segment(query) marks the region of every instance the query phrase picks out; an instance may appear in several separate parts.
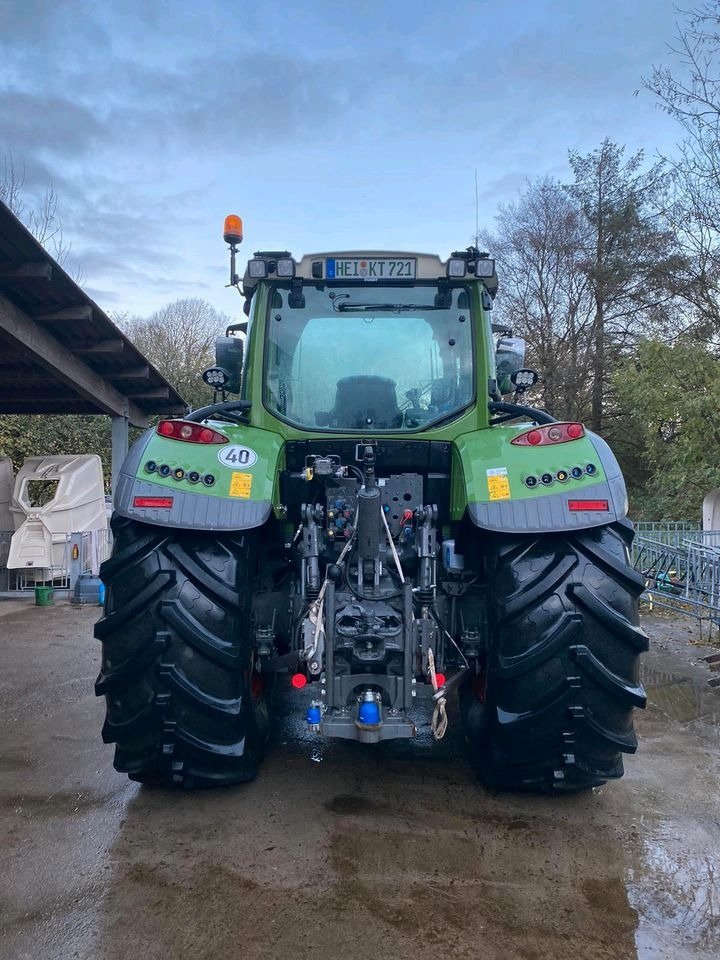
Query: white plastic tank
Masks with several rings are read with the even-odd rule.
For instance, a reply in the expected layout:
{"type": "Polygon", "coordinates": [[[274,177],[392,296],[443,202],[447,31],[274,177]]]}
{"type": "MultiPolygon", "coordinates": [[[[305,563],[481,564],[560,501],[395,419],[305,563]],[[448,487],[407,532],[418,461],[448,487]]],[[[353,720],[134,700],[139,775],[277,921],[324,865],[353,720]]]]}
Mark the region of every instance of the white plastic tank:
{"type": "Polygon", "coordinates": [[[720,532],[713,536],[708,536],[708,531],[720,531],[720,488],[708,492],[704,498],[702,508],[702,528],[705,533],[703,543],[707,546],[720,547],[720,532]]]}
{"type": "Polygon", "coordinates": [[[4,570],[7,566],[7,561],[10,544],[10,534],[14,529],[14,524],[10,508],[10,502],[13,490],[14,474],[12,463],[9,458],[0,458],[0,570],[4,570]]]}
{"type": "Polygon", "coordinates": [[[16,477],[10,507],[15,529],[11,542],[7,566],[11,569],[22,569],[30,580],[47,580],[59,575],[66,565],[66,545],[70,533],[103,530],[107,527],[104,484],[100,457],[96,455],[38,456],[27,459],[16,477]]]}
{"type": "Polygon", "coordinates": [[[462,573],[464,570],[464,556],[456,552],[454,539],[442,540],[442,563],[446,570],[456,573],[462,573]]]}
{"type": "Polygon", "coordinates": [[[720,489],[716,489],[707,493],[703,501],[702,512],[703,510],[703,522],[702,527],[704,531],[713,531],[720,530],[720,489]]]}
{"type": "Polygon", "coordinates": [[[5,532],[14,530],[14,524],[10,510],[10,504],[14,482],[14,474],[12,462],[9,458],[0,458],[0,532],[5,532]]]}

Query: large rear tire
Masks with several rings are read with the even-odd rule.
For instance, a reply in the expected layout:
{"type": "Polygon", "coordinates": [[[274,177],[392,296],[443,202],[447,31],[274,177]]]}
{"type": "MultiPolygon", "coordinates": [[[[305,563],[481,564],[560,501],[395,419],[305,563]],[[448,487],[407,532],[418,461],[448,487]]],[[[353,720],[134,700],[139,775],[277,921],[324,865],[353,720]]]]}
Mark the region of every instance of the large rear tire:
{"type": "Polygon", "coordinates": [[[257,532],[226,534],[166,529],[115,516],[112,521],[114,540],[113,555],[101,567],[101,577],[107,588],[104,616],[95,626],[95,636],[102,641],[102,666],[94,690],[106,698],[107,713],[102,732],[104,741],[116,743],[114,768],[143,783],[184,787],[229,784],[253,779],[263,754],[269,727],[266,706],[253,673],[251,597],[257,562],[257,532]]]}
{"type": "Polygon", "coordinates": [[[527,789],[541,791],[570,791],[586,789],[623,775],[622,753],[633,753],[638,745],[632,724],[632,708],[645,706],[645,693],[639,681],[639,655],[649,647],[646,635],[639,626],[638,601],[644,582],[629,564],[629,547],[633,537],[632,524],[623,522],[570,534],[495,538],[487,552],[489,650],[483,674],[464,686],[460,700],[472,759],[485,783],[499,789],[527,789]]]}

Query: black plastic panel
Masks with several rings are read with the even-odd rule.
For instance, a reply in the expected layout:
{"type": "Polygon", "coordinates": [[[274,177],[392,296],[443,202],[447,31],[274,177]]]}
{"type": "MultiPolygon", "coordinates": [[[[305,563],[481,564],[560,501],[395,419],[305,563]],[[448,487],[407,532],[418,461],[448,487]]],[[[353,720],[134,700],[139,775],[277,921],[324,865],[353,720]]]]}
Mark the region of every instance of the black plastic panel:
{"type": "MultiPolygon", "coordinates": [[[[452,444],[447,442],[402,440],[381,440],[373,443],[376,454],[375,472],[380,479],[404,473],[421,475],[423,479],[423,503],[438,505],[440,523],[449,522],[450,478],[452,444]]],[[[325,502],[324,485],[316,478],[309,482],[305,480],[304,472],[307,456],[338,456],[342,464],[361,468],[361,462],[356,456],[363,440],[354,439],[290,441],[286,443],[287,470],[280,474],[280,501],[287,506],[289,517],[294,521],[301,503],[325,502]]]]}
{"type": "MultiPolygon", "coordinates": [[[[376,456],[376,471],[380,476],[394,473],[411,472],[426,474],[433,472],[450,474],[452,444],[448,442],[409,440],[373,440],[369,437],[365,442],[374,444],[376,456]]],[[[356,457],[356,447],[364,442],[362,438],[342,439],[328,439],[317,440],[287,441],[286,446],[286,455],[287,467],[291,472],[298,472],[304,469],[306,456],[321,456],[331,454],[339,456],[343,464],[360,465],[356,457]]]]}

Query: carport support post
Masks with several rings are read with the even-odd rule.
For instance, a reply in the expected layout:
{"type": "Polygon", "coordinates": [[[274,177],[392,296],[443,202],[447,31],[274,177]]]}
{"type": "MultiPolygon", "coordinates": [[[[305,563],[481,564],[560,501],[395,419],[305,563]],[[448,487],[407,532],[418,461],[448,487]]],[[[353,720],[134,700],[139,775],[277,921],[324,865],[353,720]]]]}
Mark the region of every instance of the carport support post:
{"type": "Polygon", "coordinates": [[[111,464],[111,482],[112,492],[114,496],[121,466],[127,455],[128,449],[128,440],[129,420],[127,416],[112,416],[112,428],[111,441],[112,445],[111,464]]]}

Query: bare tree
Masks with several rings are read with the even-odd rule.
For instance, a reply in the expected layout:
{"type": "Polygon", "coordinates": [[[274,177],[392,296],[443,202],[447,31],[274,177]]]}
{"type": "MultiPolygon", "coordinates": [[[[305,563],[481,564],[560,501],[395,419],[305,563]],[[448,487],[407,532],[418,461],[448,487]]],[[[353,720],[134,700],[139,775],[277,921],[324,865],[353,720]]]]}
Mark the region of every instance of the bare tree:
{"type": "Polygon", "coordinates": [[[677,251],[676,237],[662,213],[661,193],[664,185],[662,162],[644,170],[642,151],[625,159],[623,148],[606,138],[597,150],[585,155],[570,151],[569,160],[575,180],[566,188],[580,215],[583,256],[582,270],[589,283],[594,307],[590,336],[593,355],[592,378],[591,427],[601,433],[612,367],[625,347],[648,328],[666,329],[674,309],[678,278],[685,270],[685,260],[677,251]]]}
{"type": "Polygon", "coordinates": [[[581,419],[589,413],[589,387],[592,362],[589,331],[592,323],[592,307],[590,283],[582,268],[583,251],[580,213],[560,183],[547,179],[528,184],[517,202],[500,207],[495,232],[482,234],[481,241],[496,255],[503,290],[497,301],[497,319],[504,321],[529,341],[528,361],[540,371],[542,378],[540,389],[543,404],[567,417],[581,419]]]}
{"type": "Polygon", "coordinates": [[[673,193],[667,207],[668,216],[672,219],[679,239],[692,265],[683,293],[695,309],[696,319],[705,330],[717,334],[720,329],[720,0],[709,0],[698,7],[682,13],[686,16],[674,47],[669,52],[679,63],[675,70],[665,66],[655,68],[644,85],[655,94],[662,108],[679,123],[683,138],[676,153],[666,161],[673,176],[673,193]]]}
{"type": "Polygon", "coordinates": [[[168,304],[146,318],[116,316],[115,320],[138,348],[188,402],[195,406],[209,402],[212,393],[201,380],[202,372],[214,363],[214,341],[232,321],[230,317],[215,310],[208,302],[198,298],[183,298],[168,304]]]}
{"type": "Polygon", "coordinates": [[[529,184],[516,203],[500,208],[495,233],[481,235],[481,240],[496,254],[502,279],[502,295],[498,299],[499,314],[529,340],[529,359],[537,365],[544,380],[541,388],[544,404],[564,416],[589,420],[594,430],[612,434],[612,370],[645,331],[667,330],[675,305],[675,286],[685,261],[677,255],[674,237],[660,211],[659,196],[663,184],[659,165],[644,170],[642,153],[625,160],[623,148],[606,139],[599,148],[586,156],[571,152],[569,158],[574,180],[569,186],[548,179],[529,184]]]}
{"type": "Polygon", "coordinates": [[[24,165],[18,170],[11,154],[5,153],[2,158],[2,173],[0,177],[0,198],[25,225],[35,237],[52,255],[59,264],[63,265],[69,257],[71,246],[64,241],[62,224],[58,209],[58,198],[52,180],[46,188],[36,208],[29,206],[25,199],[25,187],[26,173],[24,165]]]}

